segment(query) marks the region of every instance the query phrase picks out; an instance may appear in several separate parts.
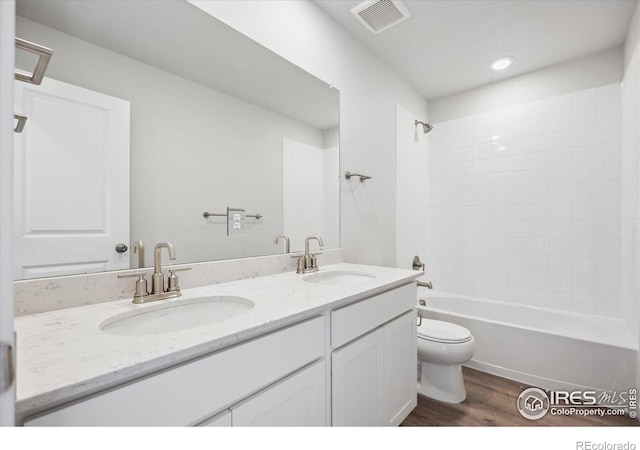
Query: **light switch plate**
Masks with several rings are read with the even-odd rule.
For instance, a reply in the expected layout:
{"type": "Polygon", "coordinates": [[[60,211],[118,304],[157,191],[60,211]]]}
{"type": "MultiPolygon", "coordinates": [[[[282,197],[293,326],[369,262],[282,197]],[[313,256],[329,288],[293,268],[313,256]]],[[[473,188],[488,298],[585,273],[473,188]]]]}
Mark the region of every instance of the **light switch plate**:
{"type": "Polygon", "coordinates": [[[245,223],[246,213],[244,209],[227,207],[227,236],[236,236],[245,234],[245,223]]]}

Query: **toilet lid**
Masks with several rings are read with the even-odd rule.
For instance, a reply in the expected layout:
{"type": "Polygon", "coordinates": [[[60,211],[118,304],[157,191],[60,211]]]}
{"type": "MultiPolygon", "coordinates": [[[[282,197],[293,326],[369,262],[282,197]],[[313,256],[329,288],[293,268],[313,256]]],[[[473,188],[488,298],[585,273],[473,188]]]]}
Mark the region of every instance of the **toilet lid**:
{"type": "Polygon", "coordinates": [[[460,343],[468,341],[472,338],[470,331],[463,327],[455,324],[438,320],[426,319],[423,318],[421,324],[417,328],[418,337],[432,341],[451,343],[460,343]]]}

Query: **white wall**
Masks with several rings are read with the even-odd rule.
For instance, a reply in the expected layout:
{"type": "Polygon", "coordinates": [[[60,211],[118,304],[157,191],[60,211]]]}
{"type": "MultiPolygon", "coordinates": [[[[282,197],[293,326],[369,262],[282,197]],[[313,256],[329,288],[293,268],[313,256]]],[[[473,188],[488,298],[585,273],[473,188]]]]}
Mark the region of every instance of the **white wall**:
{"type": "Polygon", "coordinates": [[[520,104],[567,93],[618,82],[622,79],[623,57],[623,52],[621,48],[617,48],[552,66],[443,98],[430,101],[429,106],[430,119],[434,122],[440,122],[499,108],[520,104]]]}
{"type": "Polygon", "coordinates": [[[340,90],[340,172],[351,171],[374,176],[364,184],[355,179],[348,181],[341,177],[340,203],[341,239],[346,261],[393,266],[395,262],[395,106],[398,102],[422,117],[427,117],[426,101],[416,90],[373,56],[370,52],[310,1],[192,1],[207,12],[319,78],[333,85],[340,90]]]}
{"type": "MultiPolygon", "coordinates": [[[[148,248],[158,241],[171,240],[176,247],[177,263],[273,254],[280,250],[273,242],[273,236],[282,233],[282,140],[284,136],[322,148],[324,135],[321,131],[229,96],[19,17],[17,21],[18,35],[25,39],[43,42],[56,50],[47,72],[50,77],[131,101],[131,240],[143,239],[148,248]],[[261,213],[264,217],[258,221],[248,218],[246,235],[227,238],[225,218],[203,219],[203,211],[225,213],[227,206],[245,208],[248,214],[261,213]]],[[[147,265],[152,261],[148,252],[147,265]]]]}
{"type": "Polygon", "coordinates": [[[414,120],[427,121],[426,117],[417,116],[398,104],[396,110],[396,145],[397,159],[396,168],[397,172],[396,189],[397,200],[396,227],[396,267],[403,268],[411,268],[413,257],[417,254],[423,262],[428,260],[427,234],[429,213],[428,194],[429,190],[428,163],[429,156],[428,135],[424,134],[421,127],[416,128],[414,120]]]}
{"type": "Polygon", "coordinates": [[[430,153],[431,221],[429,239],[430,256],[427,269],[438,289],[455,293],[562,310],[616,317],[621,315],[620,291],[621,234],[620,83],[607,85],[459,117],[453,120],[437,123],[430,136],[430,153]]]}

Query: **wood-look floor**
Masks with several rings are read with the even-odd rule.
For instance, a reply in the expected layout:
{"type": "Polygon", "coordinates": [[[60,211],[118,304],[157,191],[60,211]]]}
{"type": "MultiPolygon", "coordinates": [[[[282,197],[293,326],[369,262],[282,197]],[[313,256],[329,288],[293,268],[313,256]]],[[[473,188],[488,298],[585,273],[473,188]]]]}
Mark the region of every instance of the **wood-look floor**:
{"type": "Polygon", "coordinates": [[[400,426],[637,426],[639,422],[626,416],[591,417],[547,415],[538,420],[528,420],[521,416],[516,407],[516,401],[521,392],[529,386],[513,381],[468,368],[463,368],[467,398],[462,404],[449,404],[418,396],[418,405],[400,426]]]}

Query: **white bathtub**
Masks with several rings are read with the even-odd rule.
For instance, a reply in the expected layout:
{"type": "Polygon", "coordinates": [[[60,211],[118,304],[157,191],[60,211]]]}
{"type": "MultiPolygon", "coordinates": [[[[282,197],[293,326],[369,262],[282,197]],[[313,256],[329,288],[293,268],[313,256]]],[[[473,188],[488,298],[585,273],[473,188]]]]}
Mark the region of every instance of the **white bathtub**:
{"type": "Polygon", "coordinates": [[[627,390],[635,386],[635,362],[637,349],[633,339],[622,320],[525,306],[442,293],[433,292],[426,294],[420,293],[418,298],[426,300],[426,306],[418,306],[419,312],[425,317],[456,323],[469,329],[474,336],[476,349],[473,359],[465,365],[493,374],[543,388],[557,390],[591,389],[613,391],[627,390]]]}

